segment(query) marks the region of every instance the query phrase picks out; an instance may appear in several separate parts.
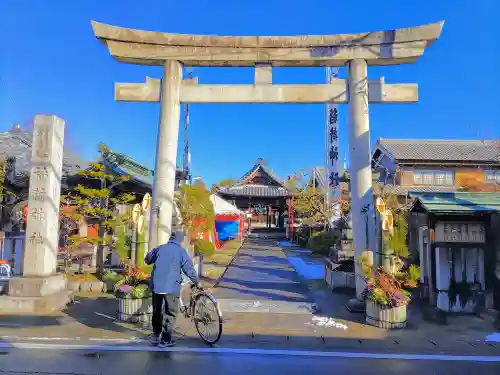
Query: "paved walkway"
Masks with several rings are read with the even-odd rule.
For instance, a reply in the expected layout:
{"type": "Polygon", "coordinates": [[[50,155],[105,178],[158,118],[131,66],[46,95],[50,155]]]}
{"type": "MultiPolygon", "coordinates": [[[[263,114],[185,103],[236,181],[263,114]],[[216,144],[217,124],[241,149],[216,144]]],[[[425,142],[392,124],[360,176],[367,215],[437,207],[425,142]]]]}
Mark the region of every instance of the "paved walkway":
{"type": "Polygon", "coordinates": [[[247,239],[222,278],[214,293],[220,304],[223,312],[250,312],[310,314],[314,309],[314,305],[309,295],[307,286],[302,283],[294,269],[288,261],[282,249],[278,247],[276,239],[266,239],[262,235],[247,239]]]}
{"type": "MultiPolygon", "coordinates": [[[[485,343],[485,337],[494,331],[490,317],[454,317],[446,327],[424,322],[419,311],[410,309],[409,314],[410,327],[404,330],[385,331],[365,324],[363,314],[351,314],[343,306],[350,296],[330,292],[319,279],[313,282],[300,278],[288,261],[283,250],[277,247],[278,239],[252,238],[247,239],[214,293],[222,305],[224,321],[224,333],[217,347],[236,348],[287,348],[292,349],[358,351],[394,353],[442,353],[488,355],[499,355],[500,343],[485,343]],[[316,302],[320,310],[314,313],[310,311],[316,302]]],[[[144,344],[149,330],[115,320],[117,302],[112,296],[100,295],[84,295],[77,298],[77,302],[64,311],[45,316],[0,315],[0,341],[11,343],[23,341],[48,342],[69,342],[114,345],[144,344]]],[[[180,345],[191,347],[203,346],[191,322],[179,317],[177,331],[180,345]]]]}

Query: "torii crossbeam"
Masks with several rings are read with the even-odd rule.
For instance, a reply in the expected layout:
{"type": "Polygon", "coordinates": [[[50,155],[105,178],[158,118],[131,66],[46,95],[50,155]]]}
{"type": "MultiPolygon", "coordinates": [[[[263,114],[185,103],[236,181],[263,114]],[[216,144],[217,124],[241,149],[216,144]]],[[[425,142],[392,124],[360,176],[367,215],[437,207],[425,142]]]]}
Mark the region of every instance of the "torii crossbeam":
{"type": "MultiPolygon", "coordinates": [[[[347,84],[345,80],[339,79],[330,84],[284,84],[280,85],[265,83],[257,83],[253,85],[237,84],[233,85],[211,84],[197,84],[190,80],[183,81],[180,88],[180,103],[193,104],[249,103],[272,104],[319,104],[331,102],[342,104],[348,104],[347,84]]],[[[370,103],[412,103],[418,101],[418,84],[386,84],[383,77],[377,81],[369,81],[368,88],[368,99],[370,103]]],[[[146,83],[115,83],[115,100],[129,102],[160,102],[161,80],[146,77],[146,83]]]]}

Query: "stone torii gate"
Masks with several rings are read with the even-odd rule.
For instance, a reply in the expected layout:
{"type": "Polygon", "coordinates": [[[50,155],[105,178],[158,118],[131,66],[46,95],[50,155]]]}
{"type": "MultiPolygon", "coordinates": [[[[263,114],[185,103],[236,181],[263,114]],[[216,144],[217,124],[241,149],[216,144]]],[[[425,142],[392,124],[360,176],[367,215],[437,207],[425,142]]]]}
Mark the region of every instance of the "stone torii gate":
{"type": "MultiPolygon", "coordinates": [[[[380,66],[413,63],[424,53],[425,48],[437,40],[441,33],[444,21],[416,27],[368,33],[312,36],[211,36],[154,32],[117,27],[92,21],[95,36],[107,46],[111,55],[120,62],[142,65],[163,66],[163,80],[147,78],[145,83],[119,83],[115,85],[115,99],[119,101],[146,102],[160,102],[160,116],[153,193],[153,201],[157,210],[152,210],[150,226],[150,246],[168,242],[170,236],[174,198],[174,186],[180,115],[180,104],[235,103],[269,103],[273,104],[290,103],[314,104],[331,102],[348,105],[353,234],[355,254],[356,258],[366,249],[367,239],[364,216],[361,212],[365,206],[373,206],[370,137],[368,103],[409,103],[418,101],[418,84],[386,84],[384,79],[367,82],[367,65],[380,66]],[[272,84],[272,67],[283,67],[288,66],[305,67],[348,66],[348,80],[337,79],[330,84],[272,84]],[[254,84],[242,85],[200,84],[192,80],[183,80],[182,66],[209,66],[256,67],[254,84]]],[[[356,284],[357,295],[361,293],[365,285],[358,277],[356,284]]],[[[369,227],[371,248],[375,249],[374,228],[369,227]]]]}

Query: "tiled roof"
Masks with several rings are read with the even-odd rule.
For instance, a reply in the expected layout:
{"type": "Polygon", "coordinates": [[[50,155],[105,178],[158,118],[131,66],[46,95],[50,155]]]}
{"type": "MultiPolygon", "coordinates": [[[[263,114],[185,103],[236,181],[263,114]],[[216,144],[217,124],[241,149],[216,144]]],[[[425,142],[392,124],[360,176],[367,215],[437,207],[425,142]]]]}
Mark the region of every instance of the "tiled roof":
{"type": "Polygon", "coordinates": [[[456,192],[454,193],[417,194],[411,196],[419,202],[427,212],[462,214],[475,213],[482,213],[486,212],[493,213],[500,213],[500,193],[456,192]]]}
{"type": "Polygon", "coordinates": [[[375,195],[379,195],[382,191],[382,185],[383,187],[383,192],[400,195],[404,195],[414,193],[441,193],[456,192],[460,190],[454,186],[407,186],[389,185],[373,184],[373,191],[375,195]]]}
{"type": "Polygon", "coordinates": [[[226,187],[218,187],[217,192],[223,195],[240,196],[263,197],[286,197],[292,195],[282,180],[266,165],[262,159],[258,159],[254,166],[233,185],[226,187]],[[278,186],[259,184],[245,184],[245,180],[254,173],[258,171],[259,169],[271,179],[278,186]]]}
{"type": "MultiPolygon", "coordinates": [[[[152,187],[154,180],[154,172],[150,169],[124,154],[112,151],[108,151],[107,155],[102,158],[107,167],[111,168],[116,173],[120,175],[129,175],[133,179],[146,185],[152,187]]],[[[183,172],[182,169],[177,168],[176,173],[176,178],[180,179],[183,172]]]]}
{"type": "Polygon", "coordinates": [[[426,160],[475,162],[500,163],[500,142],[493,140],[441,140],[419,139],[386,139],[380,138],[377,143],[397,160],[426,160]]]}
{"type": "Polygon", "coordinates": [[[282,187],[272,186],[253,184],[249,184],[245,185],[238,185],[230,187],[218,187],[217,192],[224,195],[239,196],[266,197],[285,197],[290,196],[290,192],[286,189],[282,187]]]}
{"type": "Polygon", "coordinates": [[[241,184],[243,180],[244,180],[257,170],[260,169],[279,185],[285,188],[286,188],[286,186],[284,182],[275,174],[271,168],[266,165],[263,159],[258,159],[256,163],[254,165],[246,174],[241,177],[237,184],[241,184]]]}
{"type": "MultiPolygon", "coordinates": [[[[32,153],[32,132],[25,130],[17,124],[9,132],[0,133],[0,156],[5,157],[11,157],[15,158],[15,163],[16,181],[21,181],[29,175],[29,171],[32,153]]],[[[73,175],[76,171],[86,168],[88,163],[67,147],[64,147],[63,156],[63,176],[73,175]]]]}

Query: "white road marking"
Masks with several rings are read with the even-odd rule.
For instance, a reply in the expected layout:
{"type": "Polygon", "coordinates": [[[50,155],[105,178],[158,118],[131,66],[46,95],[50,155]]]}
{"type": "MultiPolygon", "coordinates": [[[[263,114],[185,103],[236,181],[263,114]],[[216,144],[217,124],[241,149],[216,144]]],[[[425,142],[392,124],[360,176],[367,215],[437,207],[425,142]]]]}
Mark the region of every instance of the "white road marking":
{"type": "MultiPolygon", "coordinates": [[[[31,341],[85,341],[105,342],[116,343],[126,343],[130,344],[135,343],[147,343],[150,341],[136,337],[126,338],[90,338],[70,337],[33,337],[11,336],[0,336],[0,340],[7,341],[11,341],[13,340],[22,342],[31,341]]],[[[0,341],[0,345],[2,344],[0,341]]]]}
{"type": "Polygon", "coordinates": [[[430,354],[402,354],[380,353],[346,352],[312,351],[271,349],[220,348],[211,347],[199,348],[178,347],[168,348],[160,348],[152,346],[135,346],[131,345],[125,346],[103,345],[56,344],[52,343],[40,344],[42,343],[0,343],[0,348],[5,349],[23,349],[60,350],[111,351],[161,352],[162,351],[167,352],[211,354],[270,355],[305,357],[341,358],[360,359],[384,359],[407,360],[424,360],[447,361],[470,362],[500,362],[500,356],[476,356],[460,355],[430,354]]]}
{"type": "Polygon", "coordinates": [[[489,342],[493,342],[500,343],[500,333],[492,333],[485,337],[485,341],[489,342]]]}

